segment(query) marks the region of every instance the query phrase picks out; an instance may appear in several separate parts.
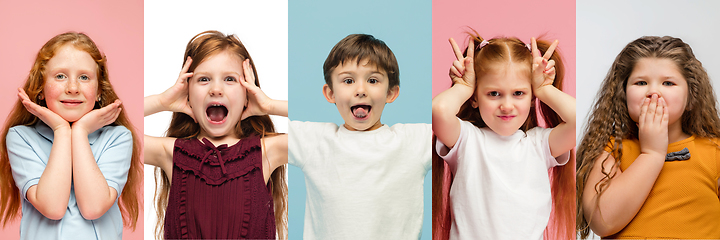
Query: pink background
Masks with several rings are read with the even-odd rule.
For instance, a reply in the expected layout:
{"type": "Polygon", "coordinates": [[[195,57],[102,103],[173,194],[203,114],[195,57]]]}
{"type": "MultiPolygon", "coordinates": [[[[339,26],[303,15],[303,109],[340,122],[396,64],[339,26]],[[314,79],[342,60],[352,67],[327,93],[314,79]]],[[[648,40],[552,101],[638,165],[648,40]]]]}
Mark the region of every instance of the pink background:
{"type": "Polygon", "coordinates": [[[563,91],[575,97],[575,80],[576,73],[575,54],[576,50],[575,37],[575,1],[569,0],[531,1],[527,0],[519,1],[477,1],[447,0],[445,1],[433,1],[432,24],[432,52],[433,80],[432,91],[433,97],[451,86],[451,81],[448,75],[449,69],[456,58],[448,41],[450,37],[454,38],[461,48],[466,48],[469,39],[466,31],[470,31],[468,27],[473,27],[485,40],[501,36],[516,37],[529,44],[531,37],[537,37],[544,34],[544,39],[549,40],[559,39],[558,49],[564,59],[566,70],[563,91]]]}
{"type": "MultiPolygon", "coordinates": [[[[17,100],[17,88],[22,86],[40,48],[50,39],[56,35],[69,31],[83,32],[93,39],[100,49],[107,57],[111,83],[124,105],[124,109],[137,129],[137,133],[143,134],[143,33],[143,1],[66,1],[61,2],[46,0],[41,1],[3,1],[0,11],[0,71],[3,75],[0,80],[0,118],[0,124],[4,124],[5,119],[13,105],[17,100]]],[[[19,239],[19,220],[0,230],[0,239],[19,239]]],[[[141,210],[135,232],[125,228],[122,239],[142,239],[143,227],[143,214],[141,210]]]]}

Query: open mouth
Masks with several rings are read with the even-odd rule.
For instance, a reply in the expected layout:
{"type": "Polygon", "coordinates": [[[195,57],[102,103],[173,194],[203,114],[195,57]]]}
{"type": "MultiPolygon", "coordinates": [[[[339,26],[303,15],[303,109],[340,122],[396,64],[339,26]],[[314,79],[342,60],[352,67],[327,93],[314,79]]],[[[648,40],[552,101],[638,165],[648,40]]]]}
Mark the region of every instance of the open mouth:
{"type": "Polygon", "coordinates": [[[218,103],[214,103],[209,105],[206,109],[206,114],[207,118],[210,122],[211,123],[216,124],[220,124],[224,123],[226,118],[228,114],[228,108],[223,105],[218,103]]]}
{"type": "Polygon", "coordinates": [[[352,112],[354,117],[360,119],[364,119],[368,117],[371,109],[372,107],[369,105],[356,105],[351,107],[351,112],[352,112]]]}

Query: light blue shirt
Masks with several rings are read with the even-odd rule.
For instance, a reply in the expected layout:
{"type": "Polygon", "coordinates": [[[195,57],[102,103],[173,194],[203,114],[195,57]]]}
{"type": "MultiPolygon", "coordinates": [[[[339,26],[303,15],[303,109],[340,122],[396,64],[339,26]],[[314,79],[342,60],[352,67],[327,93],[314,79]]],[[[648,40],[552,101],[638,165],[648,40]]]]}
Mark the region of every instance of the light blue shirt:
{"type": "MultiPolygon", "coordinates": [[[[37,184],[47,164],[54,138],[54,132],[44,123],[40,122],[33,126],[16,126],[9,129],[6,139],[8,154],[16,186],[20,189],[22,196],[22,215],[20,231],[21,239],[42,239],[46,240],[59,239],[122,239],[123,223],[117,200],[103,216],[94,220],[87,220],[82,217],[76,201],[73,184],[70,190],[70,195],[66,212],[61,220],[51,220],[40,213],[27,199],[26,195],[29,188],[37,184]]],[[[126,182],[131,161],[133,144],[131,131],[122,126],[106,126],[88,135],[89,143],[94,157],[100,170],[107,181],[108,186],[113,187],[117,192],[119,197],[126,182]]]]}

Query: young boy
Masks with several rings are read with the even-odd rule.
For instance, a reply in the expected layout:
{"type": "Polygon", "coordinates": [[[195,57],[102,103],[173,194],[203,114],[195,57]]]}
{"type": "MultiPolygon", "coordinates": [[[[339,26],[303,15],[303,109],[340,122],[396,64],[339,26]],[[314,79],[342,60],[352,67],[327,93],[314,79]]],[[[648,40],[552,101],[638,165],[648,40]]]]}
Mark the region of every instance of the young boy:
{"type": "Polygon", "coordinates": [[[328,102],[335,104],[345,123],[341,126],[331,123],[321,123],[292,121],[289,125],[289,163],[302,169],[305,175],[307,194],[304,233],[303,239],[419,239],[421,231],[423,214],[423,181],[431,166],[431,124],[396,124],[391,127],[380,122],[385,104],[393,102],[399,95],[399,73],[397,61],[391,50],[380,40],[366,34],[352,34],[342,40],[332,49],[323,66],[325,81],[323,93],[328,102]]]}

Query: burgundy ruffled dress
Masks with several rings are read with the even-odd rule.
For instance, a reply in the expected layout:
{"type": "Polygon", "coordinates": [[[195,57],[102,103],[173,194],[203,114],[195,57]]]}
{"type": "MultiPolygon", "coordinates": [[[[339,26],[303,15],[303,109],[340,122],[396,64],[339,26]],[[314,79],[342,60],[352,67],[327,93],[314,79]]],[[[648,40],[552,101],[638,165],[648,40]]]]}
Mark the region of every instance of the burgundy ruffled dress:
{"type": "Polygon", "coordinates": [[[215,147],[208,139],[177,139],[174,145],[172,182],[165,219],[165,239],[276,239],[273,198],[269,186],[264,182],[262,170],[262,157],[260,139],[257,135],[242,139],[232,147],[225,144],[215,147]]]}

